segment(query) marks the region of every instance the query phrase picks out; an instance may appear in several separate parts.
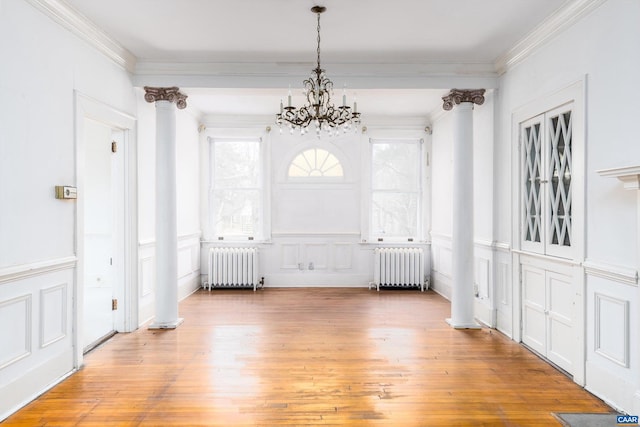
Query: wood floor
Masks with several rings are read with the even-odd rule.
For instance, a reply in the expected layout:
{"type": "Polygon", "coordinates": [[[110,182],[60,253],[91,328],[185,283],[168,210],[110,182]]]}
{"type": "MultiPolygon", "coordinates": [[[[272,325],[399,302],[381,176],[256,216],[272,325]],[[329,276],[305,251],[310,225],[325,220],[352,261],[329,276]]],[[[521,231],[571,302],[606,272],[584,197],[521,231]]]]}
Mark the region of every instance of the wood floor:
{"type": "Polygon", "coordinates": [[[86,356],[84,368],[5,421],[5,426],[113,426],[117,425],[174,426],[205,425],[212,426],[275,426],[279,425],[388,426],[559,426],[551,412],[611,412],[610,408],[535,355],[494,330],[454,331],[444,322],[450,313],[449,303],[434,292],[387,290],[378,292],[361,289],[266,289],[261,291],[233,290],[198,291],[180,304],[180,315],[185,322],[173,332],[143,329],[129,334],[120,334],[86,356]]]}

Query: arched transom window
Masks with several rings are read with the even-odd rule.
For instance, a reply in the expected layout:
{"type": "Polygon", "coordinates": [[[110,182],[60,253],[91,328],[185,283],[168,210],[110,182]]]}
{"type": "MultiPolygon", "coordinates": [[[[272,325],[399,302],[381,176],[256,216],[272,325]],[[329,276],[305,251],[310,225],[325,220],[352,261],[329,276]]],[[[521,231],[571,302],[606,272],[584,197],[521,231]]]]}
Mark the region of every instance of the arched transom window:
{"type": "Polygon", "coordinates": [[[310,148],[298,154],[289,165],[288,174],[288,178],[311,178],[334,177],[343,177],[344,173],[343,168],[339,160],[331,153],[325,149],[317,148],[310,148]]]}

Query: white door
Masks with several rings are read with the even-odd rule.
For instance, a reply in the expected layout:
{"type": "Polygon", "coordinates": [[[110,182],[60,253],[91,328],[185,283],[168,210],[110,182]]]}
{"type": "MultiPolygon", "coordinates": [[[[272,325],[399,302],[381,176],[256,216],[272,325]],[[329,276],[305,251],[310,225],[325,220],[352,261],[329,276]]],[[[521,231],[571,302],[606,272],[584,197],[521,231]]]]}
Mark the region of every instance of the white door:
{"type": "Polygon", "coordinates": [[[84,186],[84,226],[84,318],[81,323],[83,327],[83,347],[86,351],[114,333],[116,320],[113,300],[117,301],[118,286],[123,285],[121,276],[123,253],[121,244],[123,236],[121,218],[123,195],[122,189],[123,181],[122,155],[112,152],[112,143],[122,143],[122,132],[95,121],[86,119],[84,126],[85,131],[84,186]]]}

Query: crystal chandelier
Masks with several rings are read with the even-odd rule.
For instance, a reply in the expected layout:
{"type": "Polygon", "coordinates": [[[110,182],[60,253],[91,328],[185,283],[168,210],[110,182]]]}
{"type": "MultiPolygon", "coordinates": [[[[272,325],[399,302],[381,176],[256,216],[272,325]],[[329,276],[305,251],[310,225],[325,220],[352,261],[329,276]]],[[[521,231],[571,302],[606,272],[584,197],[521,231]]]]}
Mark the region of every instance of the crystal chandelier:
{"type": "Polygon", "coordinates": [[[337,107],[330,102],[333,94],[333,82],[326,75],[320,64],[320,16],[327,8],[322,6],[314,6],[310,10],[317,15],[317,66],[312,72],[310,77],[304,81],[304,94],[308,102],[303,106],[299,108],[291,106],[291,90],[288,95],[288,105],[284,106],[281,100],[280,105],[280,112],[276,116],[276,121],[282,133],[282,126],[288,127],[291,133],[299,129],[301,135],[307,134],[310,125],[315,125],[316,135],[320,137],[321,131],[325,131],[330,135],[337,135],[340,130],[346,132],[352,129],[357,131],[357,126],[360,122],[360,114],[357,110],[357,102],[353,102],[353,112],[347,104],[345,92],[342,97],[342,105],[337,107]]]}

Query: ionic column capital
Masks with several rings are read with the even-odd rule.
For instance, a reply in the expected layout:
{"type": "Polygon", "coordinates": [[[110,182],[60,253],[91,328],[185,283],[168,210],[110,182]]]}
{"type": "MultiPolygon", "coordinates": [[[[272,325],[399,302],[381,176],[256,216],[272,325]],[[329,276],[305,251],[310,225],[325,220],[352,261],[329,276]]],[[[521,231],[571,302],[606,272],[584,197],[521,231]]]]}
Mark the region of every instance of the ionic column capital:
{"type": "Polygon", "coordinates": [[[452,89],[448,95],[442,97],[443,102],[443,109],[448,111],[453,109],[454,105],[458,105],[464,102],[467,102],[479,105],[483,104],[485,99],[484,97],[485,89],[465,90],[456,89],[452,89]]]}
{"type": "Polygon", "coordinates": [[[172,103],[175,102],[178,109],[183,109],[187,107],[186,101],[187,95],[180,93],[178,87],[170,87],[166,88],[158,87],[152,87],[144,86],[145,93],[144,98],[147,102],[152,103],[158,101],[168,101],[172,103]]]}

